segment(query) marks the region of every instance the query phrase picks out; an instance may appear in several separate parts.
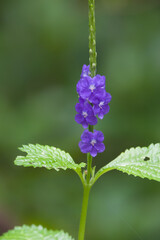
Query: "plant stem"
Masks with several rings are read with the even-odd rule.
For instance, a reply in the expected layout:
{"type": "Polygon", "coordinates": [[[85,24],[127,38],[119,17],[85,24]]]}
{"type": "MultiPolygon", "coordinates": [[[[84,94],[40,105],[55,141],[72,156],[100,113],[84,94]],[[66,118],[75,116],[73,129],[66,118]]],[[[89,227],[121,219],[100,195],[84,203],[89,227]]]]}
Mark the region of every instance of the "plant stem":
{"type": "MultiPolygon", "coordinates": [[[[88,185],[90,181],[90,177],[92,169],[92,157],[89,152],[87,155],[87,175],[86,180],[88,185]]],[[[88,129],[89,129],[90,132],[93,132],[93,126],[89,125],[88,129]]]]}
{"type": "MultiPolygon", "coordinates": [[[[95,17],[95,0],[88,0],[89,10],[89,45],[89,59],[90,69],[91,77],[94,77],[96,74],[96,67],[97,63],[96,58],[97,58],[96,47],[96,34],[95,17]]],[[[87,184],[89,184],[91,171],[92,171],[92,157],[89,152],[87,155],[87,184]]],[[[89,129],[90,132],[93,132],[93,126],[89,125],[88,129],[89,129]]]]}
{"type": "Polygon", "coordinates": [[[96,74],[96,68],[97,64],[96,57],[97,59],[96,44],[96,34],[95,17],[95,0],[88,0],[89,8],[89,59],[90,67],[91,77],[94,77],[96,74]]]}
{"type": "Polygon", "coordinates": [[[90,189],[89,185],[85,185],[84,187],[83,200],[82,206],[81,217],[80,223],[79,230],[78,240],[84,240],[85,230],[86,222],[87,212],[88,204],[90,189]]]}
{"type": "Polygon", "coordinates": [[[92,157],[89,152],[87,155],[87,176],[86,179],[88,185],[90,181],[90,177],[92,169],[92,157]]]}
{"type": "MultiPolygon", "coordinates": [[[[93,78],[96,74],[96,70],[97,62],[96,60],[97,56],[96,49],[96,36],[95,17],[95,0],[88,0],[89,10],[89,60],[91,77],[93,78]]],[[[92,171],[92,157],[89,152],[87,155],[87,170],[86,183],[82,186],[84,186],[84,190],[82,207],[80,223],[79,230],[78,240],[84,240],[85,230],[86,221],[88,204],[90,190],[91,188],[90,182],[90,178],[92,171]]],[[[93,126],[89,125],[88,129],[89,129],[90,132],[93,132],[93,126]]]]}

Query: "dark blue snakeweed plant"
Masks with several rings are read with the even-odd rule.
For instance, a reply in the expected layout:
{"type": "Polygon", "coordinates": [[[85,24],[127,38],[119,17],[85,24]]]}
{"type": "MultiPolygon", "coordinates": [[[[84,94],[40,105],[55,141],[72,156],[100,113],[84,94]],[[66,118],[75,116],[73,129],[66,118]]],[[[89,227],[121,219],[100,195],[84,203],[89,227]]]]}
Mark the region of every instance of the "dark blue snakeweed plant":
{"type": "MultiPolygon", "coordinates": [[[[84,191],[78,238],[78,240],[84,240],[88,202],[90,191],[95,182],[99,179],[101,175],[111,170],[116,169],[129,174],[158,181],[160,181],[160,143],[152,144],[148,147],[142,147],[132,148],[122,153],[114,160],[102,168],[97,172],[95,172],[95,166],[92,167],[92,158],[97,156],[97,154],[102,152],[106,149],[103,142],[104,138],[103,133],[94,129],[94,127],[97,123],[97,118],[102,119],[109,111],[109,102],[111,101],[111,97],[110,93],[106,92],[105,77],[96,73],[96,59],[97,55],[96,50],[95,9],[95,0],[88,0],[89,6],[89,65],[83,65],[81,75],[76,87],[78,95],[79,101],[75,106],[77,113],[74,120],[85,129],[81,136],[81,140],[79,143],[80,150],[87,155],[87,164],[85,163],[76,164],[69,154],[59,149],[52,146],[43,146],[38,144],[34,145],[30,144],[21,147],[20,150],[28,154],[25,156],[18,156],[15,161],[15,164],[19,166],[30,167],[28,166],[37,167],[43,167],[47,169],[63,170],[70,169],[74,170],[78,175],[83,185],[84,191]]],[[[28,226],[24,225],[21,227],[16,227],[3,235],[0,240],[5,240],[10,239],[14,240],[18,239],[23,240],[30,240],[34,239],[39,240],[72,240],[74,239],[62,231],[56,231],[48,230],[40,226],[34,226],[36,225],[28,226]]]]}

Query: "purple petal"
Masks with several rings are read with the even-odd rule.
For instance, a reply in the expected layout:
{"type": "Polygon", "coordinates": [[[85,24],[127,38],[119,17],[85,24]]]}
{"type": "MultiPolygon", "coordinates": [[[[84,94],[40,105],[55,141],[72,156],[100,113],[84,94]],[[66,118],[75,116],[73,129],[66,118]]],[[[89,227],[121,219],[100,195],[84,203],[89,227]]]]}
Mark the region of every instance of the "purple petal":
{"type": "Polygon", "coordinates": [[[83,111],[87,112],[88,115],[94,115],[92,106],[86,101],[81,99],[80,101],[82,102],[76,104],[75,107],[75,108],[78,113],[82,113],[83,111]]]}
{"type": "Polygon", "coordinates": [[[92,137],[92,133],[87,130],[85,130],[81,136],[81,138],[82,142],[89,143],[90,143],[92,137]]]}
{"type": "Polygon", "coordinates": [[[89,85],[90,77],[86,77],[82,78],[79,82],[80,82],[80,88],[86,89],[84,88],[89,88],[90,83],[89,85]]]}
{"type": "Polygon", "coordinates": [[[85,100],[80,97],[79,98],[79,103],[81,104],[85,104],[86,102],[86,100],[85,100]]]}
{"type": "Polygon", "coordinates": [[[81,103],[77,103],[75,106],[75,110],[79,113],[81,113],[83,109],[81,108],[83,108],[83,104],[81,103]]]}
{"type": "Polygon", "coordinates": [[[102,120],[104,116],[104,115],[102,110],[100,110],[99,114],[98,112],[98,117],[102,120]]]}
{"type": "Polygon", "coordinates": [[[94,83],[95,81],[95,86],[98,87],[105,87],[105,76],[102,76],[98,74],[93,78],[94,83]]]}
{"type": "Polygon", "coordinates": [[[84,143],[81,141],[80,140],[79,145],[81,152],[85,153],[89,153],[91,151],[92,147],[90,144],[84,143]]]}
{"type": "Polygon", "coordinates": [[[94,116],[88,116],[86,119],[89,125],[96,125],[97,123],[97,118],[94,116]]]}
{"type": "Polygon", "coordinates": [[[105,101],[107,103],[109,103],[110,102],[112,97],[110,93],[106,92],[105,101]]]}
{"type": "Polygon", "coordinates": [[[102,110],[104,114],[104,115],[108,113],[110,109],[109,105],[107,104],[105,105],[104,105],[102,110]]]}
{"type": "Polygon", "coordinates": [[[95,116],[96,115],[99,114],[100,110],[99,105],[95,104],[97,105],[94,105],[93,109],[94,111],[95,116]]]}
{"type": "Polygon", "coordinates": [[[83,118],[83,121],[81,123],[83,127],[84,128],[88,128],[88,124],[85,118],[83,118]]]}
{"type": "Polygon", "coordinates": [[[79,80],[76,86],[77,93],[79,94],[81,88],[81,84],[79,80]]]}
{"type": "Polygon", "coordinates": [[[100,153],[104,151],[105,149],[105,145],[102,143],[96,143],[94,146],[96,149],[98,153],[100,153]]]}
{"type": "Polygon", "coordinates": [[[82,123],[84,119],[84,117],[80,114],[76,114],[75,119],[75,120],[78,124],[82,124],[82,123]]]}
{"type": "Polygon", "coordinates": [[[92,106],[87,102],[84,103],[83,111],[87,111],[88,115],[94,115],[92,106]]]}
{"type": "Polygon", "coordinates": [[[94,104],[98,104],[100,101],[104,99],[106,91],[104,91],[106,90],[102,88],[98,88],[90,95],[89,100],[90,102],[94,104]]]}
{"type": "Polygon", "coordinates": [[[104,140],[104,136],[102,132],[100,131],[94,130],[93,134],[95,139],[99,142],[102,142],[104,140]]]}
{"type": "Polygon", "coordinates": [[[105,98],[106,92],[104,88],[97,88],[94,94],[95,94],[95,98],[102,99],[103,100],[105,98]]]}
{"type": "Polygon", "coordinates": [[[79,94],[81,98],[86,99],[88,99],[91,94],[91,90],[90,92],[89,88],[85,88],[85,89],[80,90],[79,94]]]}
{"type": "Polygon", "coordinates": [[[89,81],[87,77],[81,79],[80,80],[77,84],[76,88],[78,93],[80,96],[81,98],[81,91],[86,90],[84,89],[89,89],[89,81]]]}
{"type": "Polygon", "coordinates": [[[92,146],[92,150],[90,152],[91,156],[94,157],[97,155],[97,151],[95,147],[92,146]]]}
{"type": "Polygon", "coordinates": [[[90,92],[90,95],[88,99],[90,103],[96,104],[98,102],[97,98],[96,98],[94,93],[92,92],[90,92]]]}
{"type": "Polygon", "coordinates": [[[84,77],[88,76],[90,73],[89,68],[90,70],[90,64],[89,66],[85,65],[83,65],[82,69],[81,78],[84,77]]]}

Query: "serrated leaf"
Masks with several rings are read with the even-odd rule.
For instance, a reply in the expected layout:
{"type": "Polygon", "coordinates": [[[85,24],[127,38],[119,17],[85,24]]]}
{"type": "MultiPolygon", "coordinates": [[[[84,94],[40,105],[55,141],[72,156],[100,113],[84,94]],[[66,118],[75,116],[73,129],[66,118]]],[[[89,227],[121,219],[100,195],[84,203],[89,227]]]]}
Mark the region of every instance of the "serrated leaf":
{"type": "Polygon", "coordinates": [[[18,148],[22,151],[27,153],[27,155],[25,156],[17,156],[16,160],[14,161],[15,165],[27,167],[33,166],[34,168],[39,167],[43,167],[49,169],[54,169],[58,171],[61,169],[66,170],[67,168],[72,169],[76,171],[78,171],[80,168],[85,167],[86,163],[77,164],[73,161],[72,157],[67,153],[57,148],[48,146],[43,146],[38,144],[34,145],[32,144],[28,144],[30,145],[24,145],[20,148],[18,148]]]}
{"type": "Polygon", "coordinates": [[[62,231],[58,231],[46,230],[48,229],[41,227],[43,226],[34,226],[36,225],[28,226],[24,225],[21,227],[16,227],[12,230],[11,230],[4,234],[0,238],[0,240],[75,240],[67,234],[62,231]]]}
{"type": "Polygon", "coordinates": [[[156,145],[152,144],[148,147],[142,147],[132,148],[122,153],[114,160],[102,168],[98,171],[95,177],[95,181],[94,182],[103,174],[111,170],[116,169],[121,171],[130,175],[131,174],[135,176],[138,176],[142,178],[147,178],[151,180],[153,180],[160,181],[160,145],[158,142],[156,145]]]}

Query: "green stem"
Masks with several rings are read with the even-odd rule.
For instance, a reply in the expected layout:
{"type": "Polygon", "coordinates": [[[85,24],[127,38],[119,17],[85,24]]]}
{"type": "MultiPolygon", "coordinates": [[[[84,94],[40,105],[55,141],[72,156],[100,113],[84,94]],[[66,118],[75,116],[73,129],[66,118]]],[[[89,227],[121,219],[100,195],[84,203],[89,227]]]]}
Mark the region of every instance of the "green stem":
{"type": "Polygon", "coordinates": [[[91,77],[94,77],[96,74],[96,68],[97,64],[96,57],[97,59],[96,44],[96,34],[95,17],[95,0],[88,0],[89,8],[89,59],[90,67],[91,77]]]}
{"type": "MultiPolygon", "coordinates": [[[[97,63],[96,59],[97,55],[96,50],[96,35],[95,18],[95,0],[88,0],[89,10],[89,61],[90,67],[91,77],[94,77],[96,74],[96,67],[97,63]]],[[[89,184],[91,172],[92,170],[92,157],[89,152],[87,155],[87,184],[89,184]]],[[[93,126],[89,125],[88,129],[89,129],[90,132],[93,132],[93,126]]]]}
{"type": "MultiPolygon", "coordinates": [[[[97,56],[96,49],[96,36],[95,17],[95,0],[88,0],[89,10],[89,60],[91,77],[93,78],[96,74],[96,70],[97,62],[96,60],[97,56]]],[[[89,152],[87,155],[87,172],[86,181],[84,185],[84,191],[82,207],[80,223],[79,230],[78,240],[84,240],[85,231],[87,212],[88,204],[90,189],[91,188],[90,179],[92,171],[92,157],[89,152]]],[[[90,126],[89,124],[89,128],[88,128],[90,132],[93,132],[93,126],[90,126]]]]}
{"type": "Polygon", "coordinates": [[[87,176],[86,179],[88,185],[90,181],[90,177],[92,169],[92,157],[89,152],[87,155],[87,176]]]}
{"type": "MultiPolygon", "coordinates": [[[[88,185],[90,181],[90,177],[92,169],[92,157],[89,152],[87,155],[87,174],[86,181],[87,179],[87,183],[88,185]]],[[[89,125],[88,129],[89,129],[90,132],[93,132],[93,126],[89,125]]]]}
{"type": "Polygon", "coordinates": [[[84,240],[85,231],[86,221],[87,214],[88,202],[89,198],[90,188],[88,185],[85,185],[84,188],[83,201],[82,205],[81,218],[80,222],[79,231],[78,240],[84,240]]]}

